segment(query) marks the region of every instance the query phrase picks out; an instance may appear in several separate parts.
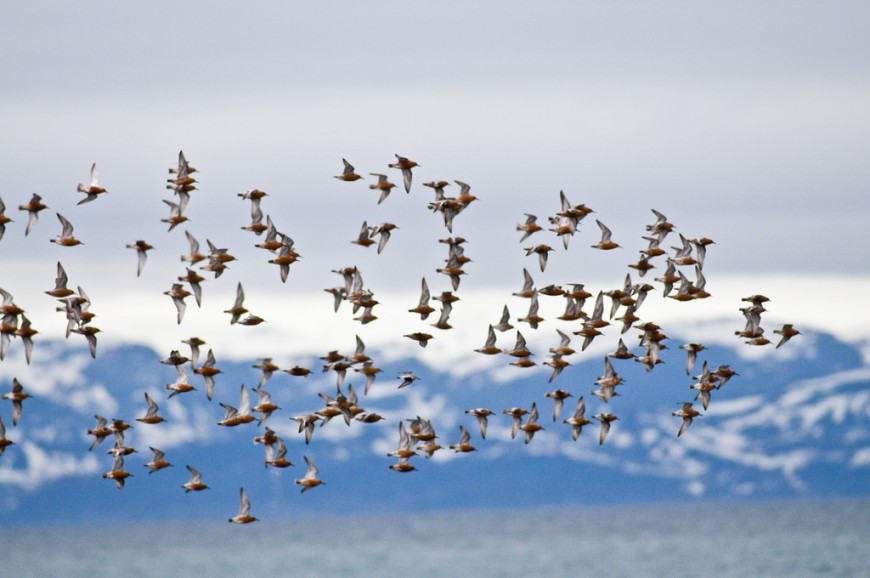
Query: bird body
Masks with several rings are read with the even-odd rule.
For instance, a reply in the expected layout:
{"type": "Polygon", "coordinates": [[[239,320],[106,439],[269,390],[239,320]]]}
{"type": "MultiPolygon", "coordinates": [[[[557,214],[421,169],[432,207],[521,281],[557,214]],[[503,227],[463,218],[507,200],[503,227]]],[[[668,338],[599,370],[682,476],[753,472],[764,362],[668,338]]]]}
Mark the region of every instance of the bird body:
{"type": "Polygon", "coordinates": [[[240,490],[240,508],[237,515],[227,520],[231,523],[242,524],[247,524],[258,520],[259,519],[249,514],[251,505],[245,489],[242,487],[240,490]]]}
{"type": "Polygon", "coordinates": [[[191,477],[189,481],[182,485],[186,493],[193,491],[201,491],[209,488],[206,484],[202,483],[202,474],[196,469],[188,465],[186,467],[191,474],[191,477]]]}
{"type": "Polygon", "coordinates": [[[309,490],[322,484],[323,482],[317,478],[318,470],[314,464],[310,460],[307,456],[303,456],[308,468],[306,474],[303,478],[294,480],[294,484],[302,486],[301,494],[309,490]]]}

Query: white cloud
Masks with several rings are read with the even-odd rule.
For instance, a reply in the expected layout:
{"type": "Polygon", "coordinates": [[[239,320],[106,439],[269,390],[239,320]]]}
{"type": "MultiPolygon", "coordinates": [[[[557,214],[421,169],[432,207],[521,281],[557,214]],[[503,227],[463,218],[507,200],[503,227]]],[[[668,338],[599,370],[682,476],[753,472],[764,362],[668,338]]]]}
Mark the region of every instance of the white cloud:
{"type": "Polygon", "coordinates": [[[698,497],[702,496],[706,492],[706,487],[704,483],[697,480],[693,480],[685,485],[686,490],[689,494],[693,496],[698,497]]]}
{"type": "Polygon", "coordinates": [[[167,421],[156,424],[144,424],[136,425],[134,430],[128,434],[132,441],[144,448],[153,447],[166,451],[177,447],[218,441],[226,438],[228,434],[215,426],[218,419],[201,406],[186,405],[176,398],[161,403],[161,411],[165,416],[167,421]]]}
{"type": "Polygon", "coordinates": [[[57,451],[48,451],[29,441],[23,441],[19,444],[26,464],[24,468],[14,468],[14,463],[0,463],[0,485],[15,485],[27,491],[34,491],[44,484],[70,476],[80,476],[96,474],[99,470],[99,465],[95,455],[89,454],[77,459],[72,453],[57,451]]]}
{"type": "Polygon", "coordinates": [[[854,453],[849,463],[850,466],[854,468],[870,466],[870,447],[865,447],[854,452],[854,453]]]}

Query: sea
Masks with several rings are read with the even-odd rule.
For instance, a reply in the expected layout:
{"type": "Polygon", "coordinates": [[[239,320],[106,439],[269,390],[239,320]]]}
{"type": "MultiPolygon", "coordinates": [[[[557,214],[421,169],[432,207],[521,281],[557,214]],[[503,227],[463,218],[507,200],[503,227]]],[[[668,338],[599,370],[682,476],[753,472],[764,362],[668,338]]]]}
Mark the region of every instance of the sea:
{"type": "Polygon", "coordinates": [[[264,520],[241,526],[223,521],[54,526],[34,525],[0,529],[0,577],[185,576],[330,576],[501,577],[650,576],[683,577],[870,576],[870,499],[834,501],[794,501],[771,503],[718,503],[495,511],[469,511],[412,514],[338,515],[275,520],[253,508],[251,513],[264,520]]]}

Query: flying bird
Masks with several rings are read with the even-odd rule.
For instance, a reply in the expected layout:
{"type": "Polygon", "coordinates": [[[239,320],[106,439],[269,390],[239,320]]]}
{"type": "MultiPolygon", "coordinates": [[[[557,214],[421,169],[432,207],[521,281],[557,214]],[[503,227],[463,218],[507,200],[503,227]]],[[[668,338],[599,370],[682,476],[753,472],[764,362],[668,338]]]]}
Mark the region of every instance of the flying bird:
{"type": "Polygon", "coordinates": [[[2,399],[10,400],[13,405],[13,426],[16,426],[21,416],[22,410],[22,403],[24,399],[30,397],[28,393],[24,392],[22,385],[17,378],[13,378],[13,388],[11,392],[2,394],[2,399]]]}
{"type": "Polygon", "coordinates": [[[458,443],[449,445],[448,447],[458,453],[466,453],[476,451],[476,449],[470,442],[470,434],[463,425],[460,425],[460,438],[458,443]]]}
{"type": "Polygon", "coordinates": [[[418,166],[417,163],[405,157],[395,154],[397,161],[388,165],[391,168],[400,169],[402,173],[404,186],[406,193],[410,193],[410,189],[412,181],[412,169],[418,166]]]}
{"type": "Polygon", "coordinates": [[[355,173],[355,169],[346,159],[342,158],[343,166],[343,170],[342,174],[334,177],[335,178],[343,181],[350,182],[358,180],[364,178],[359,175],[355,173]]]}
{"type": "Polygon", "coordinates": [[[143,240],[138,240],[133,243],[126,245],[126,248],[135,249],[137,252],[138,257],[137,270],[137,277],[142,275],[140,274],[144,268],[147,256],[147,251],[148,251],[154,248],[153,246],[143,240]]]}
{"type": "Polygon", "coordinates": [[[59,213],[55,213],[62,226],[62,232],[56,239],[50,239],[50,242],[66,247],[75,246],[81,244],[81,241],[74,237],[72,224],[64,217],[59,213]]]}
{"type": "Polygon", "coordinates": [[[378,202],[378,204],[382,203],[389,195],[391,191],[396,185],[389,181],[386,175],[375,173],[370,173],[371,176],[379,177],[377,183],[368,185],[370,189],[377,190],[381,192],[378,202]]]}
{"type": "Polygon", "coordinates": [[[592,422],[585,418],[585,399],[581,396],[578,400],[575,410],[571,418],[562,421],[572,426],[572,438],[575,442],[580,435],[583,427],[592,422]]]}
{"type": "Polygon", "coordinates": [[[191,295],[190,291],[185,290],[180,283],[174,283],[169,291],[163,293],[171,297],[177,309],[177,323],[180,324],[184,316],[186,305],[184,301],[185,298],[191,295]]]}
{"type": "Polygon", "coordinates": [[[245,298],[245,294],[241,282],[239,282],[237,286],[236,296],[233,308],[223,311],[231,315],[230,324],[236,324],[244,313],[248,313],[248,311],[243,305],[245,298]]]}
{"type": "Polygon", "coordinates": [[[118,489],[123,489],[126,479],[133,475],[125,470],[124,469],[124,465],[123,456],[117,453],[114,458],[112,469],[108,472],[102,474],[102,479],[110,479],[114,480],[118,489]]]}
{"type": "Polygon", "coordinates": [[[169,395],[169,399],[181,393],[185,393],[196,389],[188,383],[188,375],[183,365],[175,365],[178,374],[176,382],[172,384],[165,384],[165,389],[173,392],[169,395]]]}
{"type": "Polygon", "coordinates": [[[415,381],[421,379],[409,371],[407,371],[400,374],[398,378],[402,380],[398,387],[400,389],[412,384],[415,381]]]}
{"type": "Polygon", "coordinates": [[[95,200],[99,195],[108,192],[99,184],[99,174],[97,170],[96,163],[93,163],[90,172],[90,181],[88,185],[86,185],[79,183],[77,187],[77,191],[86,194],[87,196],[76,204],[80,205],[95,200]]]}
{"type": "Polygon", "coordinates": [[[157,448],[149,447],[149,448],[153,453],[153,457],[151,461],[143,465],[149,468],[149,474],[151,474],[162,469],[172,466],[172,464],[165,460],[165,453],[157,448]]]}
{"type": "Polygon", "coordinates": [[[13,220],[5,215],[6,206],[2,199],[0,199],[0,239],[1,241],[5,233],[6,225],[13,220]]]}
{"type": "Polygon", "coordinates": [[[200,367],[193,367],[193,373],[200,375],[203,377],[206,387],[206,395],[208,400],[211,401],[213,397],[215,382],[214,376],[215,376],[223,372],[215,366],[216,360],[212,349],[209,349],[206,360],[200,367]]]}
{"type": "Polygon", "coordinates": [[[156,424],[165,421],[163,417],[158,415],[158,406],[146,391],[144,394],[148,408],[144,417],[140,418],[136,418],[137,421],[149,424],[156,424]]]}
{"type": "Polygon", "coordinates": [[[2,456],[5,450],[9,445],[13,445],[14,443],[13,441],[6,438],[6,430],[5,425],[3,422],[2,417],[0,417],[0,456],[2,456]]]}
{"type": "Polygon", "coordinates": [[[25,230],[25,236],[29,235],[35,226],[38,220],[38,216],[39,212],[49,207],[41,202],[42,197],[35,192],[28,203],[23,205],[19,205],[19,210],[26,211],[28,212],[28,223],[25,230]]]}
{"type": "Polygon", "coordinates": [[[259,520],[249,513],[251,505],[245,489],[242,487],[240,490],[240,507],[237,515],[227,520],[231,523],[246,524],[259,520]]]}
{"type": "Polygon", "coordinates": [[[303,486],[301,492],[303,493],[324,483],[317,478],[318,470],[316,466],[311,461],[307,456],[303,456],[308,468],[306,474],[303,478],[294,480],[294,484],[303,486]]]}
{"type": "Polygon", "coordinates": [[[491,410],[484,408],[474,408],[476,409],[465,410],[465,413],[473,416],[477,419],[482,439],[485,439],[488,423],[487,417],[493,414],[491,410]]]}
{"type": "Polygon", "coordinates": [[[536,223],[537,217],[535,215],[526,213],[525,215],[527,218],[524,224],[516,224],[516,230],[524,233],[520,240],[521,243],[526,240],[529,236],[543,229],[536,223]]]}
{"type": "Polygon", "coordinates": [[[596,219],[596,222],[601,230],[601,240],[596,244],[591,247],[602,250],[611,250],[620,246],[611,240],[612,235],[611,230],[600,221],[596,219]]]}
{"type": "Polygon", "coordinates": [[[673,416],[682,418],[682,423],[677,435],[679,438],[691,424],[694,418],[700,415],[698,411],[693,409],[693,402],[681,402],[681,409],[676,411],[672,412],[673,416]]]}
{"type": "Polygon", "coordinates": [[[784,324],[781,329],[777,329],[772,332],[781,336],[781,340],[777,343],[776,348],[778,348],[788,341],[796,335],[801,335],[800,331],[794,329],[793,324],[784,324]]]}
{"type": "Polygon", "coordinates": [[[185,488],[185,492],[188,493],[192,491],[201,491],[209,488],[206,484],[202,483],[202,476],[201,472],[188,465],[186,467],[191,474],[191,479],[180,487],[185,488]]]}
{"type": "Polygon", "coordinates": [[[418,305],[414,308],[407,310],[410,312],[420,315],[421,320],[426,320],[430,314],[436,310],[428,304],[431,298],[431,296],[425,277],[422,278],[420,299],[418,305]]]}
{"type": "Polygon", "coordinates": [[[525,435],[524,439],[524,443],[527,444],[532,440],[535,433],[544,428],[537,423],[538,417],[539,417],[536,403],[533,402],[525,424],[518,426],[520,430],[524,431],[525,435]]]}
{"type": "Polygon", "coordinates": [[[618,417],[610,413],[599,413],[592,417],[600,422],[600,426],[599,445],[603,444],[610,430],[612,422],[619,419],[618,417]]]}

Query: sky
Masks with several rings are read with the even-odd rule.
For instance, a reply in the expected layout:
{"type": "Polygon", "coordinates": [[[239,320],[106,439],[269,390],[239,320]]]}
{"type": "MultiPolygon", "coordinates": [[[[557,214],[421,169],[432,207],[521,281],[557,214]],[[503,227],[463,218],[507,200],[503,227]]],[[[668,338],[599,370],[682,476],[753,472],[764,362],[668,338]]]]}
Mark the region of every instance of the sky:
{"type": "MultiPolygon", "coordinates": [[[[341,282],[330,270],[356,264],[382,301],[386,320],[413,305],[424,274],[435,292],[449,288],[434,270],[446,256],[441,219],[426,208],[433,195],[420,183],[431,180],[466,181],[480,200],[456,219],[454,232],[467,238],[470,262],[460,292],[470,305],[455,315],[473,315],[476,322],[456,343],[482,342],[485,329],[521,284],[524,266],[543,284],[585,282],[596,288],[619,288],[656,208],[689,237],[713,237],[705,270],[717,304],[693,307],[692,318],[736,314],[739,296],[769,292],[773,318],[820,327],[847,338],[865,337],[870,315],[864,310],[830,312],[830,301],[845,293],[868,293],[870,254],[864,222],[869,213],[870,91],[870,10],[864,2],[734,2],[718,5],[677,2],[549,2],[532,7],[522,2],[444,2],[434,6],[392,2],[121,3],[11,2],[0,7],[0,195],[13,222],[0,243],[0,285],[12,293],[45,335],[61,335],[65,325],[42,292],[52,287],[57,260],[91,296],[107,341],[137,339],[159,346],[195,333],[227,330],[221,311],[231,305],[237,282],[244,282],[251,309],[271,321],[257,336],[223,333],[246,356],[263,346],[315,349],[337,340],[336,332],[356,329],[347,309],[331,316],[330,297],[320,291],[341,282]],[[188,250],[183,230],[232,250],[240,258],[228,274],[205,285],[207,309],[190,311],[182,328],[171,325],[176,312],[163,292],[182,273],[177,257],[188,250]],[[560,191],[596,210],[565,252],[558,246],[542,274],[513,229],[530,212],[544,218],[558,211],[560,191]],[[253,187],[269,192],[262,205],[303,256],[284,285],[246,231],[249,206],[235,195],[253,187]],[[200,173],[186,224],[166,233],[165,179],[181,148],[200,173]],[[419,162],[410,195],[397,188],[381,206],[368,186],[371,171],[399,175],[387,166],[397,153],[419,162]],[[363,220],[399,225],[382,256],[349,244],[363,220]],[[96,161],[108,195],[81,207],[75,188],[96,161]],[[36,191],[48,205],[33,233],[24,238],[22,204],[36,191]],[[60,232],[54,211],[68,217],[85,246],[65,249],[48,243],[60,232]],[[587,249],[600,238],[593,217],[605,221],[622,247],[615,256],[587,249]],[[123,246],[141,237],[155,246],[141,279],[135,278],[135,255],[123,246]],[[344,156],[367,178],[350,184],[335,180],[344,156]]],[[[377,342],[408,331],[382,321],[364,330],[377,342]]],[[[529,239],[556,245],[550,232],[529,239]]]]}

